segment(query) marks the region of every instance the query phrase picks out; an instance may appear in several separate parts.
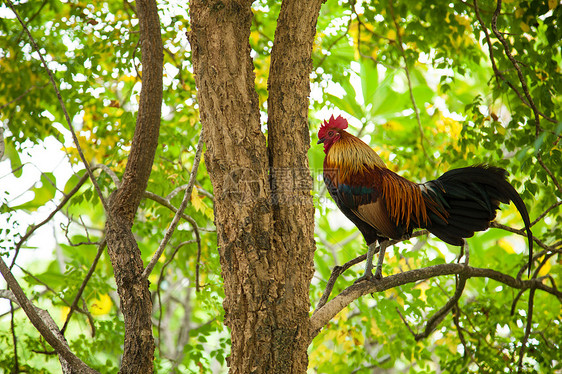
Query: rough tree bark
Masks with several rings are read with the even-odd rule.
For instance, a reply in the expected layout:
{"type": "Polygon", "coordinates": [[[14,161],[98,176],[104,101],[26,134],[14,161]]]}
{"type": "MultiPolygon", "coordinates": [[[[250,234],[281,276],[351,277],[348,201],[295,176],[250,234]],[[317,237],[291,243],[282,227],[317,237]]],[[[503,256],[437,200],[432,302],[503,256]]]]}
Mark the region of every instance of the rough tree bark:
{"type": "Polygon", "coordinates": [[[283,1],[272,56],[270,79],[269,148],[260,129],[258,96],[255,90],[254,75],[249,43],[252,1],[216,1],[191,0],[190,5],[191,30],[189,34],[204,138],[207,146],[205,160],[215,194],[215,216],[222,273],[225,290],[225,322],[231,329],[232,343],[229,364],[231,373],[305,373],[307,368],[307,348],[310,329],[308,292],[313,270],[313,206],[310,194],[311,182],[306,154],[309,146],[307,116],[311,51],[320,1],[283,1]]]}
{"type": "Polygon", "coordinates": [[[132,373],[136,374],[153,372],[154,347],[151,318],[152,304],[148,281],[142,277],[143,264],[139,248],[131,230],[135,214],[147,185],[157,146],[161,114],[162,90],[163,51],[157,7],[155,0],[138,0],[136,4],[139,21],[142,47],[142,86],[136,126],[129,157],[120,187],[112,195],[107,213],[106,230],[108,251],[113,267],[124,318],[125,330],[124,350],[120,373],[132,373]]]}
{"type": "Polygon", "coordinates": [[[278,282],[283,286],[278,303],[275,323],[279,327],[282,343],[276,354],[280,356],[280,362],[286,362],[287,368],[281,372],[305,373],[307,369],[307,348],[309,343],[310,325],[309,315],[310,305],[309,289],[314,270],[314,209],[311,192],[313,185],[307,155],[310,145],[308,114],[312,62],[311,55],[321,0],[298,0],[282,2],[271,55],[271,64],[268,85],[268,146],[271,175],[272,202],[274,225],[274,246],[277,259],[273,259],[278,282]],[[292,319],[286,322],[285,315],[291,315],[292,319]]]}

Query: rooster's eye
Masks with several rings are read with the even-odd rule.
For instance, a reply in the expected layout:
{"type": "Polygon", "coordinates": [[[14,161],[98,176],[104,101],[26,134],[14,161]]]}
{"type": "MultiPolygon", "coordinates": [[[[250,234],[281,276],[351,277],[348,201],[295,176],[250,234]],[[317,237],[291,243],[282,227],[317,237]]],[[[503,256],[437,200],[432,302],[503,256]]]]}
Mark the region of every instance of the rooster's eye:
{"type": "Polygon", "coordinates": [[[328,134],[328,136],[331,136],[329,137],[333,136],[334,132],[333,131],[329,131],[328,134]]]}

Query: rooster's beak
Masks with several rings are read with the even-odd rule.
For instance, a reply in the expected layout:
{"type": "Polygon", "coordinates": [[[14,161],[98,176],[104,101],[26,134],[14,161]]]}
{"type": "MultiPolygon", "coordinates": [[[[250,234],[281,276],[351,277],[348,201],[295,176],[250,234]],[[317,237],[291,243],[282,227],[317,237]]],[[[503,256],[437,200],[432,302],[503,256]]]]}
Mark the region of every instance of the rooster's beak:
{"type": "Polygon", "coordinates": [[[318,144],[324,143],[325,139],[323,138],[321,139],[319,139],[317,143],[318,144]]]}

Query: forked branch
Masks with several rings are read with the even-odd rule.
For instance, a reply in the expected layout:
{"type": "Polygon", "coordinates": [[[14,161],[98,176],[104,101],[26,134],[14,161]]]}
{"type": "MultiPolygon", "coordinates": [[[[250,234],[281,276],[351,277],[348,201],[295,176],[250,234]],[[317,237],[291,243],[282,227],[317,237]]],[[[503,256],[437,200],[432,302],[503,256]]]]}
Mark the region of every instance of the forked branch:
{"type": "Polygon", "coordinates": [[[545,285],[542,282],[544,278],[540,278],[528,280],[521,280],[492,269],[470,267],[464,264],[451,263],[449,264],[441,264],[391,275],[374,282],[361,282],[353,285],[347,288],[338,295],[316,311],[311,318],[311,329],[312,333],[310,339],[312,340],[329,321],[349,304],[360,297],[370,293],[381,292],[410,283],[426,280],[438,276],[459,274],[466,278],[481,277],[489,278],[516,289],[527,289],[534,288],[542,290],[551,294],[562,300],[562,292],[554,288],[545,285]]]}
{"type": "Polygon", "coordinates": [[[61,362],[63,366],[68,364],[73,368],[72,372],[81,373],[99,373],[88,366],[75,355],[70,350],[62,334],[56,333],[58,327],[51,325],[52,318],[45,316],[49,314],[34,306],[28,298],[2,258],[0,256],[0,272],[6,281],[9,287],[12,291],[16,301],[24,311],[34,326],[45,339],[56,351],[62,359],[61,362]]]}
{"type": "MultiPolygon", "coordinates": [[[[179,208],[178,208],[172,221],[165,234],[165,235],[156,252],[142,273],[143,278],[147,278],[150,274],[164,250],[168,242],[176,228],[181,218],[189,200],[190,200],[196,177],[202,153],[203,145],[203,137],[200,137],[197,148],[189,181],[185,191],[185,193],[179,208]]],[[[197,283],[197,289],[199,286],[197,283]]]]}
{"type": "MultiPolygon", "coordinates": [[[[366,259],[367,255],[365,254],[353,259],[341,266],[337,266],[333,268],[332,273],[328,281],[324,292],[322,296],[318,302],[316,308],[314,312],[315,313],[326,304],[327,301],[339,276],[348,269],[352,266],[362,262],[366,259]]],[[[411,238],[425,235],[429,234],[427,230],[420,230],[415,232],[408,238],[387,241],[386,245],[390,246],[411,238]]],[[[378,253],[380,246],[375,249],[374,254],[378,253]]]]}

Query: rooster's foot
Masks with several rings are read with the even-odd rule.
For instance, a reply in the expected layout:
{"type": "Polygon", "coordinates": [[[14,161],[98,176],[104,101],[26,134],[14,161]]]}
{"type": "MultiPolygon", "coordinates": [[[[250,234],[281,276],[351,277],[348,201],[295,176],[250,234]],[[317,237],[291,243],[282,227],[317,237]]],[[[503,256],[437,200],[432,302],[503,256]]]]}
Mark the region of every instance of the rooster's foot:
{"type": "Polygon", "coordinates": [[[365,272],[365,274],[358,278],[354,283],[355,284],[365,281],[372,282],[376,280],[378,280],[382,278],[382,272],[376,272],[373,276],[373,273],[369,271],[370,272],[365,272]]]}

